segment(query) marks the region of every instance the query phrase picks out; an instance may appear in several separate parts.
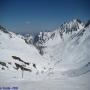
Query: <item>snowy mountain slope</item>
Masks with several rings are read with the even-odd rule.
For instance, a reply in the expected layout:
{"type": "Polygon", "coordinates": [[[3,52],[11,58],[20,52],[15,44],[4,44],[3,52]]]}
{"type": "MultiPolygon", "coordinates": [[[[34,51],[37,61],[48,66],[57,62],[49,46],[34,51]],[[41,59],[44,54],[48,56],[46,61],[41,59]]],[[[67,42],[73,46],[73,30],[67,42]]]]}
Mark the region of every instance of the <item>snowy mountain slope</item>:
{"type": "Polygon", "coordinates": [[[90,62],[87,63],[87,64],[77,69],[67,71],[62,74],[64,74],[70,77],[76,77],[87,73],[90,72],[90,62]]]}
{"type": "Polygon", "coordinates": [[[47,61],[45,60],[44,59],[38,52],[38,51],[32,44],[28,45],[25,41],[23,36],[19,35],[17,35],[14,33],[7,31],[9,33],[5,33],[3,30],[3,28],[1,28],[0,31],[0,77],[3,77],[1,78],[0,79],[7,79],[7,77],[8,75],[8,79],[12,79],[13,78],[18,79],[22,78],[22,71],[24,71],[24,73],[23,77],[26,78],[30,78],[34,77],[34,75],[37,76],[37,74],[41,73],[42,71],[44,72],[46,68],[49,68],[45,66],[47,66],[47,61]],[[31,75],[32,77],[28,77],[31,75]],[[27,77],[25,75],[26,73],[27,77]],[[7,76],[6,75],[7,73],[7,76]]]}
{"type": "Polygon", "coordinates": [[[52,32],[41,32],[39,36],[38,34],[38,39],[36,43],[36,46],[39,47],[43,54],[43,57],[48,57],[51,61],[51,63],[53,63],[54,70],[59,71],[64,71],[77,69],[84,66],[86,64],[90,61],[89,59],[90,57],[89,51],[90,52],[89,46],[90,44],[89,40],[90,34],[90,24],[88,24],[86,28],[86,25],[86,24],[83,23],[79,20],[73,20],[68,23],[65,23],[61,25],[58,29],[52,32]]]}
{"type": "Polygon", "coordinates": [[[7,30],[1,26],[0,27],[0,78],[1,76],[0,80],[13,79],[17,80],[18,79],[25,79],[34,80],[43,79],[52,75],[55,77],[54,75],[56,74],[57,79],[61,73],[61,75],[75,76],[84,75],[82,74],[87,73],[90,71],[90,67],[88,63],[90,62],[90,48],[89,50],[90,42],[90,26],[89,22],[85,24],[80,21],[81,20],[75,19],[77,20],[73,20],[67,23],[62,24],[59,28],[54,31],[50,32],[41,32],[35,36],[35,38],[30,35],[30,34],[22,36],[23,35],[16,34],[7,30]]]}

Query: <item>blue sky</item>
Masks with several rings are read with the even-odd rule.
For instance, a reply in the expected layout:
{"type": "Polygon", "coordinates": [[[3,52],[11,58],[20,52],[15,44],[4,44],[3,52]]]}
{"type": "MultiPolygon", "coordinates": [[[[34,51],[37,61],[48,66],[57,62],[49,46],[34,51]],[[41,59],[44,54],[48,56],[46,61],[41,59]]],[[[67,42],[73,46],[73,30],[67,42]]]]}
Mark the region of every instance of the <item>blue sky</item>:
{"type": "Polygon", "coordinates": [[[56,29],[59,25],[66,21],[72,20],[73,19],[78,18],[84,21],[88,20],[89,18],[90,20],[90,0],[0,0],[0,24],[7,27],[10,31],[13,31],[19,33],[26,32],[24,33],[32,32],[30,33],[35,32],[36,32],[48,30],[52,30],[56,29]]]}

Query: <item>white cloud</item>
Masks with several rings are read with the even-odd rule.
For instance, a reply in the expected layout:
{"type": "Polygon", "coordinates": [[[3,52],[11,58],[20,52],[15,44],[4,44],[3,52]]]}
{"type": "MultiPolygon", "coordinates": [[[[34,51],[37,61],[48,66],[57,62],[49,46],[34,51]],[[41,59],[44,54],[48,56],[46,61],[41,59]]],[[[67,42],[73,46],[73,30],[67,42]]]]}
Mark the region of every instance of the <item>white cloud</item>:
{"type": "Polygon", "coordinates": [[[29,21],[24,22],[28,25],[32,23],[29,21]]]}

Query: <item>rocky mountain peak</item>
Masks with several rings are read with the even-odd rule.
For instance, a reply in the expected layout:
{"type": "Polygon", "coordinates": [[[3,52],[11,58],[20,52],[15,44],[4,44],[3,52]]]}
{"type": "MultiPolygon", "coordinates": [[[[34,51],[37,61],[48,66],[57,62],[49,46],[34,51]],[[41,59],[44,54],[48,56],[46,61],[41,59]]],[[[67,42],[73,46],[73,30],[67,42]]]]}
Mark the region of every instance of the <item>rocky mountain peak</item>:
{"type": "Polygon", "coordinates": [[[4,27],[0,25],[0,31],[4,31],[2,32],[7,33],[9,32],[7,31],[5,27],[4,29],[4,27]]]}

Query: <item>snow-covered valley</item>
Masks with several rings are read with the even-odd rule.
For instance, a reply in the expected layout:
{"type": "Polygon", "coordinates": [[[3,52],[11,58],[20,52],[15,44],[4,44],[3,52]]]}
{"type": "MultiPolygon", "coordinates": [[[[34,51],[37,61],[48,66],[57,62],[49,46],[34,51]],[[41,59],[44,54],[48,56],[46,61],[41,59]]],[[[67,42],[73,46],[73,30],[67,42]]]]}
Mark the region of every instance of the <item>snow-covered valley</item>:
{"type": "Polygon", "coordinates": [[[17,88],[15,90],[90,90],[90,83],[89,85],[90,81],[90,73],[86,73],[88,74],[85,74],[79,77],[70,78],[66,77],[53,78],[49,79],[51,78],[47,79],[44,79],[40,81],[41,80],[34,81],[26,80],[12,81],[9,82],[7,81],[4,82],[4,81],[0,83],[0,87],[8,87],[12,89],[9,90],[14,90],[12,88],[15,87],[17,88]]]}
{"type": "Polygon", "coordinates": [[[63,24],[57,29],[51,32],[41,32],[38,34],[34,36],[28,34],[24,36],[25,35],[16,34],[5,29],[4,27],[0,26],[0,87],[12,87],[17,86],[18,88],[18,90],[90,90],[90,84],[89,86],[90,78],[90,21],[89,21],[86,23],[81,22],[81,21],[77,19],[69,22],[67,22],[63,24]]]}

